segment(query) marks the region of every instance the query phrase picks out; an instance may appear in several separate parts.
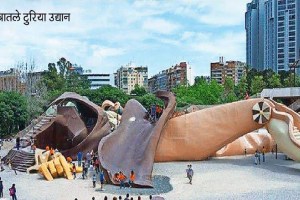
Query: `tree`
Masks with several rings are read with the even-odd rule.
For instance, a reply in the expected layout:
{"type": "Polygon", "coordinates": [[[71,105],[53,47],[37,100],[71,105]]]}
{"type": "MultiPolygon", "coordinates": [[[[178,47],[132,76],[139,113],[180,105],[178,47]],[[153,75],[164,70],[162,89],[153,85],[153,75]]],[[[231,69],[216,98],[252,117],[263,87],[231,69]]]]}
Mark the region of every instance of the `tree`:
{"type": "Polygon", "coordinates": [[[261,92],[266,86],[266,84],[263,79],[263,76],[254,76],[254,78],[252,82],[251,89],[251,94],[253,95],[261,92]]]}
{"type": "Polygon", "coordinates": [[[154,105],[158,105],[163,106],[163,102],[152,94],[149,93],[142,96],[139,96],[135,97],[136,100],[143,105],[146,109],[150,108],[150,106],[154,104],[154,105]]]}
{"type": "Polygon", "coordinates": [[[43,82],[47,88],[48,91],[56,91],[54,90],[63,91],[70,91],[77,92],[80,90],[85,89],[89,89],[90,87],[90,82],[87,78],[87,77],[80,76],[79,74],[72,70],[72,64],[64,58],[60,58],[57,64],[59,71],[57,69],[55,63],[49,63],[48,66],[48,71],[44,77],[43,78],[43,82]]]}
{"type": "Polygon", "coordinates": [[[64,77],[59,75],[57,69],[55,65],[55,63],[49,63],[48,66],[48,70],[44,76],[42,81],[45,85],[48,91],[60,90],[61,89],[65,87],[65,81],[64,77]]]}
{"type": "Polygon", "coordinates": [[[271,75],[271,77],[266,79],[268,89],[269,88],[278,88],[282,87],[281,80],[280,82],[280,77],[279,75],[274,73],[275,74],[271,75]]]}
{"type": "Polygon", "coordinates": [[[205,77],[203,76],[197,76],[195,79],[195,83],[193,84],[202,84],[206,82],[207,82],[205,77]]]}
{"type": "Polygon", "coordinates": [[[244,99],[245,96],[249,90],[248,89],[248,85],[246,75],[243,75],[238,84],[236,87],[235,92],[236,90],[236,94],[238,98],[239,99],[244,99]]]}
{"type": "Polygon", "coordinates": [[[147,93],[146,89],[142,86],[139,86],[137,83],[134,87],[134,89],[132,90],[130,94],[133,95],[139,96],[143,96],[143,95],[147,94],[147,93]]]}
{"type": "Polygon", "coordinates": [[[22,95],[16,92],[0,92],[0,128],[1,137],[6,136],[12,133],[15,133],[21,129],[25,128],[25,126],[28,120],[27,104],[25,96],[22,95]]]}
{"type": "Polygon", "coordinates": [[[222,102],[226,103],[236,101],[237,99],[237,98],[234,92],[234,85],[235,87],[233,79],[230,77],[226,77],[225,79],[224,86],[224,90],[222,96],[222,102]]]}
{"type": "Polygon", "coordinates": [[[223,93],[224,89],[223,87],[214,80],[209,83],[202,81],[198,82],[198,83],[191,86],[185,87],[187,86],[179,86],[171,90],[175,93],[176,97],[177,105],[179,107],[183,107],[191,104],[198,105],[205,105],[218,104],[222,102],[221,97],[223,93]]]}

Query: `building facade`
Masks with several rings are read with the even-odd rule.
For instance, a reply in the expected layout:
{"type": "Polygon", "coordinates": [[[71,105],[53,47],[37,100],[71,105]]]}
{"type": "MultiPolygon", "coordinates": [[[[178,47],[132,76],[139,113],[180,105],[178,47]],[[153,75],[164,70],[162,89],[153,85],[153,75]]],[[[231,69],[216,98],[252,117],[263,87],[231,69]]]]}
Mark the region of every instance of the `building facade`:
{"type": "Polygon", "coordinates": [[[110,74],[103,74],[91,73],[91,71],[89,70],[86,72],[82,72],[84,73],[79,76],[86,77],[90,82],[90,89],[97,89],[103,86],[110,85],[111,77],[110,79],[110,74]]]}
{"type": "Polygon", "coordinates": [[[115,86],[123,91],[129,95],[134,88],[136,84],[137,85],[144,87],[147,91],[148,87],[148,67],[138,66],[140,67],[135,66],[131,63],[129,63],[129,64],[125,66],[121,66],[114,75],[114,78],[115,86]]]}
{"type": "Polygon", "coordinates": [[[11,70],[4,71],[0,71],[0,91],[14,91],[22,93],[26,92],[25,91],[25,85],[21,80],[20,72],[17,69],[13,68],[9,69],[11,70]]]}
{"type": "Polygon", "coordinates": [[[222,57],[220,57],[219,62],[217,62],[211,63],[210,70],[211,74],[210,78],[220,84],[224,84],[227,77],[232,78],[236,86],[238,84],[242,77],[246,72],[246,63],[239,61],[228,61],[224,62],[224,58],[222,57]]]}
{"type": "Polygon", "coordinates": [[[252,2],[247,4],[247,10],[245,16],[246,41],[246,60],[248,65],[257,69],[262,70],[263,70],[264,55],[263,51],[264,39],[264,31],[263,27],[264,19],[264,2],[267,0],[253,0],[252,2]]]}
{"type": "Polygon", "coordinates": [[[42,71],[38,72],[31,72],[26,75],[26,93],[32,95],[39,95],[40,89],[38,84],[42,81],[43,76],[48,72],[46,71],[42,71]]]}
{"type": "Polygon", "coordinates": [[[191,66],[186,62],[180,62],[180,63],[173,66],[165,70],[164,70],[153,76],[149,79],[149,83],[148,88],[149,86],[149,92],[153,93],[160,90],[165,91],[170,91],[174,88],[179,85],[191,85],[193,84],[193,80],[191,78],[191,66]]]}
{"type": "Polygon", "coordinates": [[[300,0],[253,0],[252,2],[247,4],[247,11],[245,17],[245,24],[247,41],[247,45],[246,49],[247,53],[247,64],[259,70],[272,69],[276,72],[283,71],[283,70],[287,71],[294,62],[300,59],[300,0]],[[261,64],[261,58],[263,58],[263,64],[261,64]],[[260,23],[262,19],[263,23],[260,23]]]}

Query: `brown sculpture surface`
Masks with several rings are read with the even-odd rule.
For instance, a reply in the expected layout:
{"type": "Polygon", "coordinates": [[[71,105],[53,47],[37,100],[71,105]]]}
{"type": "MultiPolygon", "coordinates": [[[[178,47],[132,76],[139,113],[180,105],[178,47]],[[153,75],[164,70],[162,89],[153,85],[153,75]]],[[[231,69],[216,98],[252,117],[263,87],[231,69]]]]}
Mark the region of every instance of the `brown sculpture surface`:
{"type": "Polygon", "coordinates": [[[117,182],[111,177],[116,173],[120,171],[127,175],[134,169],[136,176],[135,184],[141,186],[152,186],[152,179],[151,177],[155,154],[157,145],[160,137],[161,131],[163,127],[171,115],[175,108],[175,98],[173,94],[168,92],[158,92],[157,97],[161,98],[165,103],[165,108],[162,115],[157,122],[153,123],[146,119],[145,118],[147,110],[139,103],[135,100],[129,100],[125,106],[122,117],[121,123],[116,131],[113,132],[101,140],[98,150],[101,166],[108,172],[111,182],[116,184],[117,182]]]}
{"type": "Polygon", "coordinates": [[[256,132],[251,132],[239,138],[223,147],[222,149],[218,150],[214,156],[222,157],[226,156],[243,155],[245,154],[245,148],[246,150],[246,154],[254,154],[256,150],[262,151],[263,147],[264,147],[266,152],[270,152],[274,146],[275,144],[270,134],[266,133],[256,132]]]}
{"type": "Polygon", "coordinates": [[[51,122],[40,127],[32,137],[36,140],[35,145],[39,148],[44,148],[48,146],[59,149],[62,154],[69,157],[76,158],[78,152],[81,151],[85,153],[92,150],[97,151],[98,145],[101,139],[105,136],[110,133],[110,126],[106,115],[103,109],[85,98],[75,93],[67,92],[60,96],[55,101],[50,104],[57,109],[57,113],[52,117],[51,122]],[[77,107],[71,106],[67,106],[70,101],[77,107]]]}
{"type": "Polygon", "coordinates": [[[241,136],[245,134],[263,127],[263,126],[253,121],[252,116],[252,107],[263,99],[251,99],[217,106],[210,108],[194,112],[174,118],[170,119],[163,130],[161,136],[156,152],[155,161],[159,162],[189,160],[201,160],[205,159],[219,150],[227,144],[232,142],[241,136]]]}

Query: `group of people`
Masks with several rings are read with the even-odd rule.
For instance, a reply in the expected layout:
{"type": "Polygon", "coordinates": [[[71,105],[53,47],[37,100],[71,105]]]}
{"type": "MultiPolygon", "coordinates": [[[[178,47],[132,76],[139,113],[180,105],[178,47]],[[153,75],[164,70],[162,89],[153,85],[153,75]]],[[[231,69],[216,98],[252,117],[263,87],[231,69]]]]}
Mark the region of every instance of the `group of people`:
{"type": "MultiPolygon", "coordinates": [[[[81,151],[77,153],[77,163],[79,167],[82,167],[82,179],[86,179],[88,177],[88,173],[89,169],[94,169],[95,174],[93,172],[92,178],[93,188],[97,187],[96,186],[97,178],[100,182],[100,189],[103,190],[103,188],[105,181],[105,176],[103,170],[100,169],[100,162],[98,157],[97,154],[92,151],[91,152],[87,152],[85,157],[81,151]],[[96,174],[98,174],[99,180],[96,175],[96,174]]],[[[128,179],[128,183],[129,187],[133,187],[135,180],[135,174],[133,170],[132,170],[129,175],[129,180],[126,175],[121,171],[115,174],[114,177],[114,181],[115,181],[120,184],[120,189],[125,188],[125,186],[127,179],[128,179]]],[[[76,165],[74,162],[72,166],[72,171],[74,179],[76,179],[76,165]]]]}
{"type": "Polygon", "coordinates": [[[154,104],[149,107],[151,108],[149,108],[147,113],[150,121],[155,122],[159,119],[162,114],[163,110],[159,105],[156,105],[154,104]]]}
{"type": "MultiPolygon", "coordinates": [[[[132,196],[131,198],[129,194],[126,194],[126,198],[125,196],[124,200],[134,200],[134,199],[132,196]]],[[[113,200],[123,200],[123,197],[121,196],[117,197],[113,197],[113,200]]],[[[149,200],[152,200],[153,198],[151,194],[149,197],[149,200]]],[[[104,200],[108,200],[108,197],[106,196],[105,195],[104,200]]],[[[137,200],[141,200],[141,198],[142,197],[138,196],[137,200]]],[[[96,200],[95,197],[92,197],[92,200],[96,200]]],[[[76,197],[75,200],[78,200],[76,197]]]]}
{"type": "Polygon", "coordinates": [[[261,154],[262,156],[262,161],[265,162],[265,156],[266,150],[264,146],[261,152],[257,149],[254,155],[254,161],[255,165],[259,165],[258,164],[260,165],[261,161],[261,154]]]}
{"type": "MultiPolygon", "coordinates": [[[[120,184],[120,189],[125,188],[125,183],[127,179],[126,175],[121,171],[117,173],[114,176],[114,181],[115,181],[120,184]]],[[[131,170],[128,181],[128,184],[130,188],[132,187],[135,181],[135,174],[133,170],[131,170]]]]}
{"type": "MultiPolygon", "coordinates": [[[[12,184],[11,188],[8,189],[10,197],[11,195],[12,200],[17,200],[16,191],[16,189],[15,184],[12,184]]],[[[0,198],[3,198],[4,197],[3,190],[4,189],[3,182],[1,179],[1,176],[0,179],[0,198]]]]}
{"type": "MultiPolygon", "coordinates": [[[[100,189],[103,190],[103,186],[105,181],[105,178],[103,170],[100,170],[100,162],[98,157],[96,153],[92,150],[91,152],[87,152],[85,156],[84,157],[83,152],[79,151],[77,154],[77,163],[79,167],[82,167],[82,179],[86,179],[88,176],[89,169],[93,169],[96,173],[93,174],[92,179],[93,186],[95,189],[96,185],[97,178],[96,174],[99,174],[99,179],[101,187],[100,189]]],[[[74,162],[72,168],[72,172],[73,174],[75,180],[76,178],[76,166],[74,162]]]]}

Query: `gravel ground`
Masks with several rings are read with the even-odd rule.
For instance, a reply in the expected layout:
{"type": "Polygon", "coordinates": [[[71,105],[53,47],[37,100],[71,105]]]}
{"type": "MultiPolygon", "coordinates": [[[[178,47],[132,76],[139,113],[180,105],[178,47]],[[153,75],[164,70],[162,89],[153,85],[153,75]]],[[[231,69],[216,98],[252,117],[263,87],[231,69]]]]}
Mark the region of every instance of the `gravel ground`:
{"type": "MultiPolygon", "coordinates": [[[[98,200],[102,200],[105,195],[112,199],[112,197],[121,195],[124,197],[126,193],[130,193],[136,200],[138,195],[141,195],[143,200],[148,198],[150,194],[158,195],[163,197],[168,200],[211,199],[281,199],[299,199],[300,193],[300,162],[299,164],[290,160],[285,160],[283,155],[279,154],[278,161],[273,154],[268,154],[266,158],[266,162],[256,166],[253,163],[253,156],[239,156],[233,157],[215,158],[205,161],[193,162],[155,163],[153,172],[154,184],[154,189],[139,189],[127,188],[120,190],[118,186],[105,185],[105,190],[101,192],[99,183],[96,188],[92,188],[92,181],[79,179],[73,180],[67,180],[63,178],[56,179],[51,182],[47,182],[39,174],[33,174],[19,173],[15,176],[14,172],[7,169],[0,174],[4,183],[4,197],[8,199],[8,189],[12,183],[16,184],[18,200],[74,200],[76,197],[79,200],[89,200],[94,196],[98,200]],[[192,164],[194,171],[193,185],[188,184],[185,172],[187,164],[192,164]]],[[[0,154],[4,154],[2,150],[0,154]]]]}

